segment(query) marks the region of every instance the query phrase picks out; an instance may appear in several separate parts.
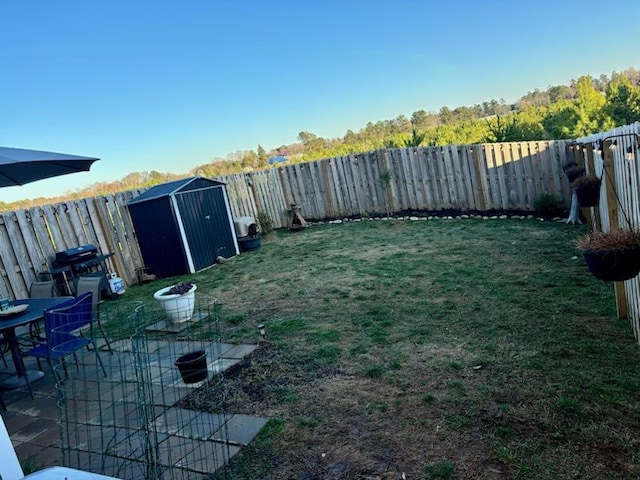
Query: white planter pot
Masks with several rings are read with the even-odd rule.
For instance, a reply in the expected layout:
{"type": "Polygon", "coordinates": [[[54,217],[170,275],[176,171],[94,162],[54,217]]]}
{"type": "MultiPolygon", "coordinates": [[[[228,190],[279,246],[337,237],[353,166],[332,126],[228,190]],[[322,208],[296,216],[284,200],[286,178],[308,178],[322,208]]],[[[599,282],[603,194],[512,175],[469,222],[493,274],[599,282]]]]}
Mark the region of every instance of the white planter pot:
{"type": "Polygon", "coordinates": [[[160,304],[164,310],[170,323],[175,324],[186,322],[192,318],[195,305],[195,292],[198,287],[194,284],[190,290],[186,293],[181,295],[176,294],[172,295],[162,295],[171,289],[174,285],[166,287],[155,292],[153,296],[160,304]]]}

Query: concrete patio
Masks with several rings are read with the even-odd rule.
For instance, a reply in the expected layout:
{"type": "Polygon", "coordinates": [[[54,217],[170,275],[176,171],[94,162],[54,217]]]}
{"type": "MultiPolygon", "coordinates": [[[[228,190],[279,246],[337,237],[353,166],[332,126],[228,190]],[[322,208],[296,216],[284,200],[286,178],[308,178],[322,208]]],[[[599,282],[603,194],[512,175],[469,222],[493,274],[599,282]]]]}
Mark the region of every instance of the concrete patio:
{"type": "MultiPolygon", "coordinates": [[[[193,349],[203,348],[207,351],[209,382],[221,381],[222,376],[214,374],[230,367],[252,352],[257,346],[155,340],[145,343],[144,372],[139,372],[140,352],[135,353],[130,340],[113,343],[113,355],[101,348],[100,355],[107,371],[106,379],[97,365],[95,352],[85,352],[77,369],[69,362],[69,376],[63,385],[56,386],[50,367],[43,365],[45,377],[33,384],[35,399],[31,398],[26,388],[0,392],[8,410],[1,413],[24,471],[30,471],[53,465],[64,465],[123,478],[204,478],[224,465],[256,436],[268,419],[226,412],[222,404],[220,411],[209,413],[192,411],[177,404],[205,382],[185,385],[173,363],[178,356],[193,349]],[[149,461],[150,449],[154,457],[149,461]]],[[[7,357],[8,366],[0,370],[0,378],[13,373],[12,361],[7,357]]],[[[35,362],[26,367],[36,368],[35,362]]]]}

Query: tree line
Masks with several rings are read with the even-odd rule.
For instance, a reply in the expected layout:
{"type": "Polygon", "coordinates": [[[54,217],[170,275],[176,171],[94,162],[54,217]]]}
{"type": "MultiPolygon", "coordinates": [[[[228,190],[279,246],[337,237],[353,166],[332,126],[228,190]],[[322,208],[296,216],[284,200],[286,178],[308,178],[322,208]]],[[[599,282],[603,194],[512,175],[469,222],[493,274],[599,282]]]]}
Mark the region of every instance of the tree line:
{"type": "Polygon", "coordinates": [[[99,182],[60,197],[28,199],[10,203],[0,202],[0,210],[10,210],[146,187],[193,175],[212,177],[269,167],[268,158],[278,155],[285,155],[290,163],[314,160],[385,148],[561,139],[576,138],[640,121],[640,71],[632,67],[620,73],[614,72],[610,76],[602,75],[598,78],[582,76],[566,85],[549,86],[546,90],[535,90],[524,95],[516,103],[508,104],[502,99],[486,101],[472,106],[461,106],[453,109],[443,106],[438,112],[414,111],[409,118],[402,114],[393,119],[368,123],[357,132],[349,130],[340,138],[323,138],[309,131],[301,131],[294,144],[278,146],[267,151],[261,144],[254,150],[238,151],[195,167],[186,173],[134,172],[114,182],[99,182]]]}

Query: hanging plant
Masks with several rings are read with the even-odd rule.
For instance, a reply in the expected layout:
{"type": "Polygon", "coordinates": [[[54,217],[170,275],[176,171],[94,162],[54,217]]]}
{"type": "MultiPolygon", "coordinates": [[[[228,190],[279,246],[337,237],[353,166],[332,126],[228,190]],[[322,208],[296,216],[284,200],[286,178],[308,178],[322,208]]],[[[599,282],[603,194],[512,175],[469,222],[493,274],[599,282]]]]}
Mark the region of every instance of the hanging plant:
{"type": "Polygon", "coordinates": [[[616,228],[608,232],[592,232],[578,238],[575,243],[580,250],[590,272],[597,278],[604,281],[622,281],[632,279],[640,273],[640,230],[616,228]]]}
{"type": "Polygon", "coordinates": [[[578,178],[571,184],[574,189],[580,206],[583,207],[593,207],[598,204],[601,187],[601,179],[593,175],[586,175],[578,178]]]}
{"type": "Polygon", "coordinates": [[[580,177],[585,175],[585,168],[576,164],[576,165],[570,167],[565,169],[564,171],[570,183],[574,182],[574,181],[580,177]]]}

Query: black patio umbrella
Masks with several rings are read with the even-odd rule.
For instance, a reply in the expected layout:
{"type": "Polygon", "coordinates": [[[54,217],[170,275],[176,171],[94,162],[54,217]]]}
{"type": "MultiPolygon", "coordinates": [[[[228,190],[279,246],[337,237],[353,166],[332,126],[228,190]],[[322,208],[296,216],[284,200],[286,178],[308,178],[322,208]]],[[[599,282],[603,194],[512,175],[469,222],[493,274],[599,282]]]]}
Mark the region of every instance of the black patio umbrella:
{"type": "Polygon", "coordinates": [[[23,185],[37,180],[89,170],[93,162],[100,160],[97,158],[87,157],[50,152],[24,149],[0,147],[0,187],[23,185]]]}

